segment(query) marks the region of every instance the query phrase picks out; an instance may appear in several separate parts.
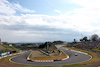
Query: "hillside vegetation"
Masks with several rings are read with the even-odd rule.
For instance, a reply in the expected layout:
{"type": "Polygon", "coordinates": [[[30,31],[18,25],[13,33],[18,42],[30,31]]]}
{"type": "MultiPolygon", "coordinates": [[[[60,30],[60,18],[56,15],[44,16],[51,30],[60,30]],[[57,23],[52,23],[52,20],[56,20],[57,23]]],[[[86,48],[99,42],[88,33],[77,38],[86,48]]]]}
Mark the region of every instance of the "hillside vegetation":
{"type": "Polygon", "coordinates": [[[0,47],[0,53],[10,51],[18,51],[20,50],[12,46],[4,45],[6,44],[1,44],[0,47]]]}

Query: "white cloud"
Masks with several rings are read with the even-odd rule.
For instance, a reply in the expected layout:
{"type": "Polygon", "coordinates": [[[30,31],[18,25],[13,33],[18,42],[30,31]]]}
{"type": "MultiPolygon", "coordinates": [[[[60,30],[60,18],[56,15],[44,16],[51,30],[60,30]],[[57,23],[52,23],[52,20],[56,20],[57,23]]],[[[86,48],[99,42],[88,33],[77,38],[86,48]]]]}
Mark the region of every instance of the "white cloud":
{"type": "Polygon", "coordinates": [[[73,2],[86,8],[91,8],[89,9],[93,8],[91,9],[96,8],[100,8],[100,0],[70,0],[73,2]]]}
{"type": "Polygon", "coordinates": [[[54,11],[57,13],[61,13],[61,11],[56,9],[54,11]]]}
{"type": "Polygon", "coordinates": [[[65,21],[61,19],[65,19],[63,18],[58,17],[60,16],[53,16],[34,14],[25,14],[27,15],[15,16],[0,16],[0,22],[1,20],[0,24],[0,28],[1,32],[5,34],[2,34],[2,38],[3,38],[6,40],[10,38],[10,41],[8,40],[10,43],[11,41],[15,42],[14,39],[15,38],[16,38],[16,42],[22,40],[26,41],[26,40],[22,38],[26,37],[24,38],[28,39],[27,41],[31,41],[30,39],[34,40],[35,41],[44,41],[48,40],[49,41],[53,41],[52,39],[54,38],[55,41],[56,39],[59,40],[59,38],[62,39],[66,40],[65,39],[67,38],[60,38],[63,36],[70,33],[68,33],[69,32],[74,32],[72,31],[71,30],[69,25],[71,24],[63,23],[65,21]],[[70,30],[66,29],[69,28],[70,30]],[[10,31],[7,33],[5,32],[10,31]],[[9,32],[10,34],[10,35],[8,34],[9,32]],[[6,37],[3,36],[6,35],[6,37]],[[12,36],[11,38],[9,37],[12,36]],[[6,38],[7,36],[7,39],[4,38],[6,38]],[[21,39],[18,38],[20,37],[21,39]],[[31,32],[33,33],[30,33],[31,32]]]}
{"type": "Polygon", "coordinates": [[[81,33],[89,35],[89,34],[94,33],[100,34],[99,30],[100,28],[100,10],[99,4],[100,2],[99,0],[71,0],[71,2],[72,2],[81,6],[82,6],[82,8],[78,8],[72,11],[65,13],[67,14],[61,14],[61,13],[61,11],[55,9],[54,11],[58,13],[59,13],[62,15],[56,16],[51,16],[39,14],[24,14],[20,16],[15,16],[16,10],[18,10],[24,12],[34,12],[34,10],[30,10],[21,6],[21,5],[13,3],[10,3],[6,0],[0,0],[0,14],[3,14],[1,15],[0,16],[0,30],[2,33],[0,33],[4,39],[9,40],[12,34],[12,40],[13,42],[14,38],[18,40],[15,41],[24,40],[26,41],[32,39],[30,40],[38,41],[53,40],[54,37],[54,40],[61,38],[63,40],[67,40],[67,37],[68,39],[70,35],[70,40],[78,36],[78,38],[81,36],[75,34],[81,34],[81,33]],[[6,31],[9,33],[11,32],[11,35],[7,34],[6,31]],[[19,37],[22,37],[20,40],[19,37]],[[5,34],[2,34],[3,32],[5,34]],[[5,14],[7,15],[2,15],[5,14]],[[4,37],[5,36],[6,34],[6,37],[4,37]],[[8,39],[5,38],[7,37],[8,39]],[[25,37],[26,39],[23,38],[25,37]],[[13,26],[13,30],[12,28],[13,26]],[[45,37],[44,35],[45,33],[45,37]],[[50,38],[51,36],[51,40],[50,38]],[[11,16],[8,16],[9,15],[11,16]],[[76,36],[73,36],[74,35],[76,36]]]}
{"type": "Polygon", "coordinates": [[[11,8],[11,4],[6,0],[0,0],[0,14],[4,14],[11,15],[15,13],[17,12],[15,10],[11,8]]]}
{"type": "Polygon", "coordinates": [[[83,6],[81,8],[77,8],[74,10],[67,13],[63,15],[60,16],[65,17],[67,18],[65,19],[70,19],[66,22],[70,22],[69,23],[73,29],[74,28],[78,30],[78,31],[85,32],[86,31],[87,32],[91,32],[100,28],[99,24],[100,25],[99,21],[100,22],[99,16],[100,18],[100,12],[99,14],[100,10],[100,3],[99,5],[100,1],[100,0],[94,0],[96,1],[92,0],[71,0],[71,2],[72,2],[81,6],[83,6]],[[96,25],[93,25],[94,24],[96,25]]]}
{"type": "Polygon", "coordinates": [[[34,13],[36,11],[25,8],[18,4],[13,4],[14,8],[14,9],[18,10],[22,12],[30,12],[34,13]]]}
{"type": "Polygon", "coordinates": [[[17,3],[11,3],[6,0],[0,0],[0,14],[8,15],[12,15],[16,13],[16,11],[25,12],[36,12],[33,10],[31,10],[23,7],[17,3]]]}

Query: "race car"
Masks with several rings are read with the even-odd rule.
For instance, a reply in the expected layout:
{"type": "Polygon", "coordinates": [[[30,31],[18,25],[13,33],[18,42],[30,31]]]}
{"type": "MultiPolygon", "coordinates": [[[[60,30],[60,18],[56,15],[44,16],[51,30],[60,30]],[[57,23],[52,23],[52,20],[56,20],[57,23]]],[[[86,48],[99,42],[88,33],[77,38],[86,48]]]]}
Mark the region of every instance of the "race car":
{"type": "Polygon", "coordinates": [[[75,56],[78,56],[77,52],[76,54],[75,52],[75,56]]]}

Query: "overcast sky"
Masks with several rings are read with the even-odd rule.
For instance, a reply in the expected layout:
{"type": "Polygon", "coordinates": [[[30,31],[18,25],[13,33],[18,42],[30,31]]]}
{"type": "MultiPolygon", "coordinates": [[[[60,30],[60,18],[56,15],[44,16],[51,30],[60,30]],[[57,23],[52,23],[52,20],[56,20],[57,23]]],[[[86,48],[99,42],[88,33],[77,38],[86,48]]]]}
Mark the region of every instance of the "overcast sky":
{"type": "Polygon", "coordinates": [[[3,40],[1,41],[14,42],[42,42],[49,41],[60,40],[70,42],[68,41],[73,41],[74,39],[78,40],[83,37],[81,35],[89,37],[93,34],[98,34],[100,37],[100,0],[0,0],[0,38],[3,40]]]}

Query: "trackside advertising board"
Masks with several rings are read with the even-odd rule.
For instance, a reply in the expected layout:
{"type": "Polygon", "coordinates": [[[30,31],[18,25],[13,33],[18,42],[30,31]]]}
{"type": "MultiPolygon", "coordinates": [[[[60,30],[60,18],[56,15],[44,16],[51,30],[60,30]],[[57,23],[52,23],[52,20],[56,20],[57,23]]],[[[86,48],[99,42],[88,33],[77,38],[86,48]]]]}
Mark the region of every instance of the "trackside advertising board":
{"type": "Polygon", "coordinates": [[[2,53],[2,56],[7,55],[6,51],[5,53],[2,53]]]}
{"type": "Polygon", "coordinates": [[[11,51],[7,51],[9,52],[0,53],[0,56],[6,56],[11,54],[13,52],[11,51]]]}
{"type": "Polygon", "coordinates": [[[0,59],[4,58],[5,57],[12,56],[12,51],[7,51],[9,52],[0,53],[0,59]]]}
{"type": "Polygon", "coordinates": [[[0,55],[1,57],[1,52],[0,55]]]}

